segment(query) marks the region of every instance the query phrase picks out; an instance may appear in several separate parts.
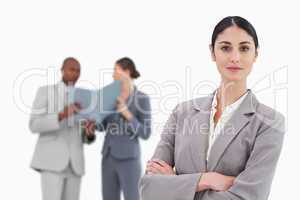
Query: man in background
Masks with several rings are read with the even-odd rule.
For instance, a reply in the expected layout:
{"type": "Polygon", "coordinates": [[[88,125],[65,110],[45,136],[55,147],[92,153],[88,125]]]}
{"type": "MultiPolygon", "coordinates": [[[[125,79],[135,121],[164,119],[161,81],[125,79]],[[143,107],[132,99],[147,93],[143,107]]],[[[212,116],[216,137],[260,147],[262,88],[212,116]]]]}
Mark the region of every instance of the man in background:
{"type": "Polygon", "coordinates": [[[43,86],[39,88],[33,104],[29,125],[31,132],[40,134],[36,145],[34,155],[31,164],[32,168],[40,172],[41,176],[42,194],[43,200],[78,200],[80,195],[81,178],[84,174],[84,161],[83,142],[90,143],[95,140],[95,138],[93,122],[89,121],[83,127],[78,123],[70,123],[72,118],[80,111],[81,107],[79,103],[71,102],[69,96],[74,91],[74,87],[80,75],[80,64],[75,58],[69,57],[64,60],[61,70],[63,79],[56,84],[52,85],[43,86]]]}

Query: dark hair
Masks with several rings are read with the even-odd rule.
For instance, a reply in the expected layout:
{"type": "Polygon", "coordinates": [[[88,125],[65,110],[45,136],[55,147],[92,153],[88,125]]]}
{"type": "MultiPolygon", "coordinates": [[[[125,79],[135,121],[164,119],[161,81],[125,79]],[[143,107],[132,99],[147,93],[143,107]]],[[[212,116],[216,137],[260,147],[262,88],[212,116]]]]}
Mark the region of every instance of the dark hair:
{"type": "Polygon", "coordinates": [[[213,50],[214,48],[215,42],[217,38],[218,35],[226,29],[232,26],[236,26],[244,30],[245,31],[253,38],[256,50],[259,46],[258,39],[255,29],[250,22],[243,18],[239,16],[230,16],[223,18],[215,27],[212,35],[211,44],[213,50]]]}
{"type": "Polygon", "coordinates": [[[134,62],[129,58],[128,57],[124,57],[116,61],[116,65],[117,64],[124,70],[129,70],[130,74],[130,77],[134,79],[137,79],[140,75],[140,74],[136,69],[134,62]]]}
{"type": "Polygon", "coordinates": [[[65,65],[69,62],[72,61],[76,63],[80,66],[80,64],[78,60],[76,58],[72,57],[68,57],[66,58],[65,58],[62,64],[62,68],[60,69],[64,69],[65,65]]]}

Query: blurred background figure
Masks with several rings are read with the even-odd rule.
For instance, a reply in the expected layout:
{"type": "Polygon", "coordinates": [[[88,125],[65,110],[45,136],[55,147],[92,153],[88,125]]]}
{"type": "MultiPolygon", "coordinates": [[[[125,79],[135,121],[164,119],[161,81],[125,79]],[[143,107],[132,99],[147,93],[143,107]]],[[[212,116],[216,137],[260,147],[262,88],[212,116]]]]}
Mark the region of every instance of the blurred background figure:
{"type": "Polygon", "coordinates": [[[69,94],[74,92],[74,86],[80,76],[80,64],[75,58],[69,57],[64,60],[61,70],[62,74],[62,80],[56,84],[43,86],[39,88],[32,107],[32,111],[29,124],[30,130],[34,133],[38,133],[39,137],[36,145],[31,167],[41,173],[41,180],[43,200],[79,200],[81,179],[84,174],[84,165],[83,142],[91,143],[95,139],[93,122],[88,121],[83,129],[78,122],[70,126],[68,119],[77,114],[81,108],[80,104],[75,102],[70,102],[69,94]],[[85,130],[82,138],[81,130],[85,130]]]}
{"type": "Polygon", "coordinates": [[[102,161],[102,182],[103,200],[119,200],[120,198],[121,190],[123,192],[125,200],[139,200],[138,186],[138,182],[141,175],[141,155],[140,151],[139,138],[148,139],[151,133],[151,111],[149,96],[138,90],[134,83],[134,79],[138,78],[140,75],[135,66],[134,62],[129,58],[125,57],[116,61],[114,69],[113,80],[120,80],[122,84],[121,93],[116,102],[116,108],[117,112],[106,117],[101,124],[97,124],[97,131],[106,131],[105,139],[102,151],[103,156],[102,161]]]}

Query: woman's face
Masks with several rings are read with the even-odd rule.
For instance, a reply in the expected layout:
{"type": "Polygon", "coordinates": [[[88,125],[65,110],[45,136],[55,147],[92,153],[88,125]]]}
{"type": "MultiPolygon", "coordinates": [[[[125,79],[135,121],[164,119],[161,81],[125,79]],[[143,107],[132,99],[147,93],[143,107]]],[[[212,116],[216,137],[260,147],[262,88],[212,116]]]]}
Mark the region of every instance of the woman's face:
{"type": "Polygon", "coordinates": [[[223,31],[218,35],[215,43],[214,50],[210,46],[213,61],[215,61],[223,82],[227,82],[246,81],[247,76],[251,72],[253,63],[255,62],[257,55],[257,51],[255,48],[254,40],[247,32],[240,28],[236,26],[231,26],[223,31]]]}
{"type": "Polygon", "coordinates": [[[115,64],[114,68],[113,79],[116,80],[120,80],[126,78],[126,79],[130,78],[130,75],[129,70],[123,70],[120,66],[119,64],[115,64]]]}

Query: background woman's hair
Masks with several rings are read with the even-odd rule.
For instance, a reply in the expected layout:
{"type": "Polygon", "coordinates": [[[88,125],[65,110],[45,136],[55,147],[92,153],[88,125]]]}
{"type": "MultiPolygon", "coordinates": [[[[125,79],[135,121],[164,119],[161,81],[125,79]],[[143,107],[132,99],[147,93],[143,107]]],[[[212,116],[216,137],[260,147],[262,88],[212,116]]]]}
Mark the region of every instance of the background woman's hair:
{"type": "Polygon", "coordinates": [[[239,16],[229,16],[224,18],[215,26],[212,36],[211,43],[211,44],[213,51],[214,49],[215,42],[216,40],[218,35],[226,29],[232,26],[236,26],[244,30],[245,31],[253,38],[256,50],[259,46],[258,39],[255,29],[250,22],[243,18],[239,16]]]}
{"type": "Polygon", "coordinates": [[[124,57],[116,61],[116,65],[117,64],[124,70],[129,70],[130,74],[130,77],[134,79],[138,79],[136,78],[140,77],[140,73],[137,71],[134,63],[133,60],[127,57],[124,57]]]}

